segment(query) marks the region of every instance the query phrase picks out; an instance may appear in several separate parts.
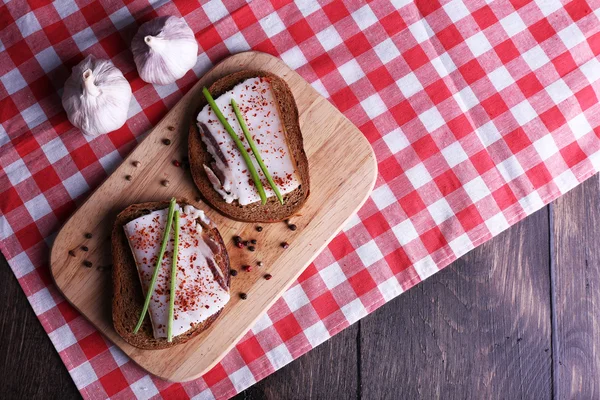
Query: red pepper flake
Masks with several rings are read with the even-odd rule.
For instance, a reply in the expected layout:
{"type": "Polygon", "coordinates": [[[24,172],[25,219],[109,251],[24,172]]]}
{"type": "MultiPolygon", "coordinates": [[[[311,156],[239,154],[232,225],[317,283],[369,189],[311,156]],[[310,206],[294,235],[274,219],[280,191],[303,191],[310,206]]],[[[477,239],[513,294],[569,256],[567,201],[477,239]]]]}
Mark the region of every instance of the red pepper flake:
{"type": "Polygon", "coordinates": [[[173,162],[172,162],[175,167],[180,167],[181,165],[181,163],[177,160],[173,160],[173,162]]]}
{"type": "Polygon", "coordinates": [[[264,274],[264,279],[266,280],[270,280],[272,277],[272,275],[270,274],[266,274],[265,276],[264,274]]]}
{"type": "Polygon", "coordinates": [[[251,272],[253,268],[251,267],[253,266],[247,265],[243,265],[242,268],[244,270],[247,272],[251,272]]]}
{"type": "Polygon", "coordinates": [[[289,248],[289,243],[287,242],[282,242],[281,245],[282,248],[285,249],[289,248]]]}

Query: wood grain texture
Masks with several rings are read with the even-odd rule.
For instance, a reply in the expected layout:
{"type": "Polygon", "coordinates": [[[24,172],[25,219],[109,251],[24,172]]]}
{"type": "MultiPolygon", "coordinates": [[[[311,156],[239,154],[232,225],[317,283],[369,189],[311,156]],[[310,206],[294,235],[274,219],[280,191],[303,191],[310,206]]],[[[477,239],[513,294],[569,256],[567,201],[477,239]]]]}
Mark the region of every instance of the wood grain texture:
{"type": "Polygon", "coordinates": [[[447,268],[384,306],[361,321],[361,357],[362,397],[366,399],[431,398],[457,399],[472,398],[490,399],[497,398],[525,398],[548,399],[551,395],[551,311],[549,305],[549,251],[547,210],[543,209],[465,256],[447,268]]]}
{"type": "Polygon", "coordinates": [[[58,287],[69,301],[78,309],[105,335],[142,367],[161,378],[173,381],[186,381],[198,377],[215,365],[252,325],[276,300],[366,200],[375,182],[377,168],[372,148],[362,133],[294,71],[277,58],[263,53],[249,52],[231,56],[216,66],[199,81],[75,213],[58,234],[51,252],[51,270],[58,287]],[[255,263],[259,258],[266,266],[251,273],[241,273],[232,283],[232,298],[217,321],[207,330],[187,343],[163,350],[143,350],[132,347],[119,337],[113,329],[110,306],[110,271],[82,267],[83,260],[89,260],[96,266],[110,265],[109,233],[116,214],[130,204],[168,199],[173,196],[194,199],[199,195],[188,173],[172,165],[172,160],[182,158],[187,148],[187,133],[202,96],[201,88],[232,72],[259,69],[276,74],[288,83],[297,102],[305,149],[310,165],[311,193],[299,216],[293,218],[298,230],[292,233],[283,223],[266,225],[262,233],[255,232],[253,224],[234,221],[224,217],[200,202],[193,202],[217,224],[230,252],[232,267],[255,263]],[[236,234],[245,238],[254,237],[259,241],[255,254],[235,248],[231,239],[236,234]],[[279,244],[285,239],[292,244],[285,252],[279,244]],[[267,282],[261,277],[268,271],[274,278],[267,282]],[[239,292],[248,293],[248,301],[239,300],[239,292]],[[91,240],[83,238],[86,231],[95,234],[91,240]],[[136,169],[132,164],[136,160],[142,161],[142,166],[136,169]],[[160,184],[165,178],[171,183],[167,188],[160,184]],[[167,147],[161,142],[167,137],[172,143],[167,147]],[[76,250],[76,257],[69,257],[68,250],[76,250]],[[79,250],[83,244],[90,249],[86,253],[79,250]],[[127,174],[134,178],[130,181],[123,179],[127,174]],[[350,148],[353,157],[347,157],[350,148]]]}
{"type": "Polygon", "coordinates": [[[594,399],[600,397],[600,232],[600,182],[597,175],[556,201],[552,207],[555,263],[555,294],[557,345],[558,349],[555,376],[558,399],[594,399]]]}

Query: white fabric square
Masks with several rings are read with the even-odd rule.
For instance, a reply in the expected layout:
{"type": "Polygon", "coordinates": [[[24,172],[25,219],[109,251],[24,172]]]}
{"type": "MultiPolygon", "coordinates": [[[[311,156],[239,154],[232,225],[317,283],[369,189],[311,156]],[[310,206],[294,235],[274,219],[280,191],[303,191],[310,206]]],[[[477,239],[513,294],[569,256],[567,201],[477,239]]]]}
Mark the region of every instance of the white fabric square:
{"type": "Polygon", "coordinates": [[[500,20],[502,26],[510,38],[512,37],[528,28],[521,18],[518,12],[514,10],[514,12],[505,17],[500,20]]]}
{"type": "Polygon", "coordinates": [[[147,400],[155,396],[159,393],[157,389],[149,375],[145,375],[145,376],[137,381],[130,385],[131,390],[135,393],[136,399],[141,400],[147,400]]]}
{"type": "Polygon", "coordinates": [[[335,262],[330,265],[326,267],[319,271],[319,273],[326,286],[330,290],[342,283],[346,281],[346,277],[343,271],[339,266],[338,262],[335,262]]]}
{"type": "Polygon", "coordinates": [[[394,277],[392,277],[387,280],[379,284],[378,288],[386,302],[394,298],[403,293],[403,290],[397,279],[394,277]]]}
{"type": "Polygon", "coordinates": [[[89,190],[89,187],[86,181],[81,172],[77,171],[75,174],[63,181],[63,185],[69,194],[72,199],[75,199],[89,190]]]}
{"type": "Polygon", "coordinates": [[[419,236],[415,228],[410,219],[407,219],[393,227],[392,226],[392,230],[401,245],[404,246],[409,243],[418,238],[419,236]]]}
{"type": "Polygon", "coordinates": [[[173,82],[173,83],[165,85],[154,85],[154,88],[161,99],[164,99],[170,95],[178,91],[179,87],[177,86],[176,82],[173,82]]]}
{"type": "Polygon", "coordinates": [[[424,258],[414,263],[413,266],[415,269],[421,280],[423,280],[427,278],[435,273],[439,271],[435,263],[429,255],[424,258]]]}
{"type": "MultiPolygon", "coordinates": [[[[317,38],[325,50],[328,51],[343,43],[343,40],[333,25],[321,31],[316,34],[317,38]]],[[[285,26],[282,27],[285,29],[285,26]]]]}
{"type": "Polygon", "coordinates": [[[488,229],[493,236],[497,235],[509,227],[508,223],[502,212],[501,212],[484,221],[488,229]]]}
{"type": "Polygon", "coordinates": [[[552,99],[555,104],[559,104],[563,101],[569,98],[573,97],[573,93],[566,83],[565,83],[563,79],[558,79],[558,80],[549,85],[545,89],[548,94],[552,99]]]}
{"type": "Polygon", "coordinates": [[[285,30],[285,25],[281,20],[277,12],[273,12],[262,18],[259,22],[262,28],[265,32],[268,38],[270,38],[276,35],[285,30]]]}
{"type": "Polygon", "coordinates": [[[283,297],[291,311],[294,312],[310,302],[303,289],[301,285],[294,285],[286,291],[283,295],[283,297]]]}
{"type": "Polygon", "coordinates": [[[419,118],[424,125],[428,132],[433,132],[441,126],[445,125],[445,121],[435,106],[420,114],[419,118]]]}
{"type": "Polygon", "coordinates": [[[546,17],[548,16],[559,9],[563,8],[563,7],[560,1],[550,0],[536,0],[535,2],[542,12],[546,17]]]}
{"type": "Polygon", "coordinates": [[[538,210],[545,205],[537,191],[533,191],[533,192],[526,196],[518,200],[519,203],[527,214],[530,214],[538,210]]]}
{"type": "Polygon", "coordinates": [[[419,92],[423,90],[423,87],[420,82],[416,75],[412,71],[403,77],[397,80],[396,83],[405,98],[408,98],[419,92]]]}
{"type": "Polygon", "coordinates": [[[136,115],[142,111],[142,109],[135,97],[136,96],[132,96],[129,105],[127,117],[128,119],[136,115]]]}
{"type": "Polygon", "coordinates": [[[0,124],[0,147],[1,147],[7,143],[10,142],[10,139],[2,124],[0,124]]]}
{"type": "Polygon", "coordinates": [[[406,171],[405,173],[407,177],[415,189],[419,188],[431,181],[432,179],[429,173],[423,164],[424,163],[419,163],[414,167],[406,171]]]}
{"type": "Polygon", "coordinates": [[[490,190],[481,176],[477,176],[477,177],[463,185],[463,188],[469,196],[473,203],[475,203],[491,194],[490,190]]]}
{"type": "Polygon", "coordinates": [[[203,9],[209,18],[213,23],[218,21],[229,14],[229,12],[221,0],[211,0],[202,5],[203,9]]]}
{"type": "Polygon", "coordinates": [[[238,370],[230,374],[229,377],[231,381],[237,392],[241,392],[242,391],[256,382],[256,381],[250,369],[246,365],[238,370]]]}
{"type": "Polygon", "coordinates": [[[363,263],[367,267],[382,259],[383,255],[380,250],[377,244],[373,239],[355,250],[363,263]]]}
{"type": "Polygon", "coordinates": [[[125,6],[119,9],[110,15],[109,17],[115,27],[119,30],[129,25],[135,21],[128,8],[125,6]]]}
{"type": "Polygon", "coordinates": [[[307,61],[304,55],[298,46],[294,46],[294,47],[288,50],[281,55],[282,60],[292,69],[296,69],[306,64],[307,61]]]}
{"type": "Polygon", "coordinates": [[[32,129],[48,119],[47,118],[43,110],[40,106],[39,103],[35,103],[26,109],[21,111],[21,115],[30,129],[32,129]]]}
{"type": "Polygon", "coordinates": [[[56,306],[55,302],[47,288],[44,288],[29,296],[28,299],[33,308],[36,315],[38,316],[42,314],[56,306]]]}
{"type": "Polygon", "coordinates": [[[474,93],[470,87],[467,86],[457,93],[454,94],[453,97],[458,104],[462,111],[465,112],[469,110],[479,103],[479,101],[474,93]]]}
{"type": "Polygon", "coordinates": [[[68,323],[58,328],[48,334],[57,351],[60,352],[69,347],[77,342],[77,340],[73,334],[68,323]]]}
{"type": "MultiPolygon", "coordinates": [[[[33,11],[30,12],[17,19],[15,22],[22,35],[24,38],[42,29],[33,11]]],[[[6,9],[5,12],[9,12],[6,9]]]]}
{"type": "Polygon", "coordinates": [[[270,318],[267,313],[264,313],[258,320],[251,328],[253,333],[256,334],[272,326],[273,324],[270,318]]]}
{"type": "Polygon", "coordinates": [[[466,233],[465,233],[453,240],[448,243],[450,247],[454,253],[457,258],[463,255],[474,248],[472,241],[470,239],[466,233]]]}
{"type": "Polygon", "coordinates": [[[559,150],[552,136],[548,134],[535,141],[533,145],[542,160],[545,161],[558,152],[559,150]]]}
{"type": "Polygon", "coordinates": [[[362,31],[363,31],[370,26],[378,22],[378,18],[373,12],[368,4],[359,9],[352,13],[352,17],[360,29],[362,31]]]}
{"type": "Polygon", "coordinates": [[[317,80],[311,83],[311,86],[322,96],[326,98],[330,97],[329,96],[329,93],[320,79],[317,79],[317,80]]]}
{"type": "Polygon", "coordinates": [[[212,66],[213,65],[211,61],[204,51],[202,53],[198,55],[197,61],[196,63],[192,68],[195,74],[199,77],[204,75],[212,66]]]}
{"type": "Polygon", "coordinates": [[[114,150],[114,151],[100,158],[99,161],[100,163],[108,174],[112,173],[112,172],[119,164],[122,160],[121,156],[117,150],[114,150]]]}
{"type": "Polygon", "coordinates": [[[392,131],[384,136],[383,137],[384,142],[386,143],[391,152],[395,154],[409,146],[410,144],[406,136],[400,128],[397,128],[392,131]]]}
{"type": "Polygon", "coordinates": [[[537,45],[521,55],[525,61],[533,71],[550,62],[550,60],[546,54],[540,46],[537,45]]]}
{"type": "Polygon", "coordinates": [[[355,226],[362,222],[360,218],[357,214],[353,214],[346,222],[343,228],[344,233],[345,232],[349,230],[355,226]]]}
{"type": "Polygon", "coordinates": [[[52,208],[51,208],[43,194],[39,194],[39,195],[35,197],[24,203],[25,206],[34,221],[38,220],[44,216],[52,212],[52,208]]]}
{"type": "Polygon", "coordinates": [[[10,71],[1,77],[0,79],[9,95],[11,95],[16,92],[28,85],[19,71],[18,68],[15,68],[10,71]]]}
{"type": "Polygon", "coordinates": [[[318,322],[308,328],[304,329],[304,333],[311,345],[311,346],[315,347],[323,342],[329,338],[330,338],[330,334],[322,321],[318,321],[318,322]]]}
{"type": "Polygon", "coordinates": [[[364,306],[359,298],[357,298],[340,308],[346,319],[351,325],[368,314],[364,306]]]}
{"type": "Polygon", "coordinates": [[[427,208],[433,219],[438,225],[445,221],[454,215],[454,213],[447,201],[443,198],[440,199],[427,207],[427,208]]]}
{"type": "Polygon", "coordinates": [[[379,210],[382,210],[392,204],[395,204],[397,201],[396,197],[387,184],[383,184],[371,193],[371,197],[379,210]]]}
{"type": "Polygon", "coordinates": [[[215,400],[215,397],[209,387],[208,389],[206,389],[192,398],[192,400],[215,400]]]}
{"type": "Polygon", "coordinates": [[[515,82],[513,78],[506,68],[502,65],[500,67],[488,74],[488,77],[497,91],[499,92],[505,88],[509,86],[515,82]]]}
{"type": "Polygon", "coordinates": [[[62,19],[64,19],[68,16],[79,10],[79,6],[75,2],[74,0],[57,0],[59,1],[54,1],[53,5],[62,19]]]}
{"type": "Polygon", "coordinates": [[[0,241],[5,239],[12,235],[14,233],[8,221],[4,216],[0,215],[0,241]]]}
{"type": "Polygon", "coordinates": [[[12,163],[5,167],[4,170],[8,178],[13,186],[15,186],[19,183],[27,179],[31,176],[30,172],[20,157],[12,163]]]}
{"type": "Polygon", "coordinates": [[[356,60],[353,58],[338,69],[343,78],[348,86],[365,76],[364,72],[356,60]]]}
{"type": "MultiPolygon", "coordinates": [[[[35,266],[34,266],[26,252],[23,251],[11,259],[10,260],[13,272],[18,279],[26,275],[35,269],[35,266]]],[[[8,224],[8,220],[2,219],[5,223],[8,224]]],[[[12,228],[10,232],[12,233],[12,228]]]]}
{"type": "Polygon", "coordinates": [[[480,31],[474,35],[466,39],[465,41],[467,45],[475,57],[478,57],[488,51],[492,49],[491,45],[483,32],[480,31]]]}
{"type": "Polygon", "coordinates": [[[321,9],[321,7],[318,2],[314,1],[299,1],[301,2],[297,2],[298,8],[304,17],[306,17],[311,14],[320,9],[321,9]]]}
{"type": "Polygon", "coordinates": [[[224,40],[224,43],[228,49],[231,53],[235,53],[249,50],[250,47],[246,40],[244,36],[241,32],[238,32],[224,40]]]}
{"type": "Polygon", "coordinates": [[[109,351],[118,366],[121,366],[130,360],[128,356],[120,349],[116,346],[112,344],[109,348],[109,351]]]}
{"type": "Polygon", "coordinates": [[[361,102],[361,105],[367,114],[370,119],[373,119],[388,110],[385,104],[382,100],[379,94],[375,93],[366,99],[361,102]]]}
{"type": "Polygon", "coordinates": [[[456,70],[456,66],[454,62],[446,51],[439,56],[432,60],[431,63],[434,67],[439,76],[442,78],[449,75],[452,72],[456,70]]]}
{"type": "Polygon", "coordinates": [[[397,9],[397,10],[409,4],[413,4],[414,0],[391,0],[392,5],[397,9]]]}
{"type": "Polygon", "coordinates": [[[567,48],[570,49],[587,40],[579,28],[575,23],[573,23],[557,33],[558,35],[567,48]]]}
{"type": "Polygon", "coordinates": [[[389,38],[374,47],[374,50],[381,61],[385,64],[401,55],[392,39],[389,38]]]}
{"type": "Polygon", "coordinates": [[[482,142],[485,147],[487,147],[499,140],[502,137],[495,125],[493,121],[489,121],[477,129],[476,132],[478,136],[482,142]]]}
{"type": "Polygon", "coordinates": [[[73,39],[81,52],[85,50],[93,45],[98,42],[96,38],[92,29],[89,27],[73,35],[73,39]]]}
{"type": "Polygon", "coordinates": [[[79,390],[83,389],[90,384],[97,381],[98,378],[94,370],[88,360],[86,362],[71,370],[69,372],[79,390]]]}
{"type": "Polygon", "coordinates": [[[453,0],[443,6],[446,13],[454,23],[455,23],[470,14],[470,12],[463,2],[462,0],[453,0]]]}
{"type": "MultiPolygon", "coordinates": [[[[588,158],[590,161],[592,165],[596,170],[600,170],[600,151],[597,151],[591,154],[588,154],[588,158]]],[[[0,220],[0,231],[1,229],[1,218],[0,220]]]]}
{"type": "Polygon", "coordinates": [[[283,343],[278,346],[267,352],[266,351],[266,355],[269,360],[275,369],[278,369],[284,366],[293,360],[293,358],[287,347],[285,343],[283,343]]]}
{"type": "Polygon", "coordinates": [[[569,168],[567,170],[555,178],[553,180],[563,195],[578,185],[579,182],[573,172],[569,168]]]}
{"type": "Polygon", "coordinates": [[[57,54],[52,46],[51,46],[34,55],[41,66],[43,70],[47,73],[51,71],[62,64],[62,60],[60,58],[57,54]]]}
{"type": "Polygon", "coordinates": [[[468,157],[466,153],[459,142],[455,140],[452,144],[441,150],[441,152],[445,159],[448,163],[451,168],[455,166],[468,159],[468,157]]]}
{"type": "Polygon", "coordinates": [[[419,44],[424,42],[430,39],[435,34],[425,19],[421,19],[409,26],[409,30],[413,36],[419,44]]]}
{"type": "Polygon", "coordinates": [[[525,100],[520,103],[512,107],[510,110],[513,116],[521,126],[525,125],[528,122],[532,120],[538,116],[535,110],[531,105],[528,100],[525,100]]]}
{"type": "Polygon", "coordinates": [[[600,63],[597,58],[592,58],[587,62],[580,67],[581,72],[586,76],[587,80],[591,83],[593,83],[600,79],[600,63]]]}
{"type": "Polygon", "coordinates": [[[584,136],[588,133],[593,129],[590,125],[585,115],[582,113],[576,116],[567,123],[569,127],[573,133],[576,139],[579,139],[584,136]]]}
{"type": "Polygon", "coordinates": [[[516,156],[513,155],[505,160],[498,164],[497,165],[498,170],[505,180],[507,182],[511,181],[516,178],[522,175],[524,171],[516,156]]]}

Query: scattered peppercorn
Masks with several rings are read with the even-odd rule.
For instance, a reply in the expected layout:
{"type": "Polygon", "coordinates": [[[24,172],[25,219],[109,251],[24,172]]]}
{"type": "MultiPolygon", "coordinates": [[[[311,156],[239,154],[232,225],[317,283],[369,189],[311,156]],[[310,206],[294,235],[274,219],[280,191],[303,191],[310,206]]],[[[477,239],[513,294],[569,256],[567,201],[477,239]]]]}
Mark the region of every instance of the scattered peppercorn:
{"type": "Polygon", "coordinates": [[[263,262],[261,261],[257,261],[257,265],[260,267],[263,266],[263,262]]]}
{"type": "Polygon", "coordinates": [[[161,182],[162,186],[167,187],[169,186],[170,182],[167,180],[162,180],[161,182]]]}
{"type": "Polygon", "coordinates": [[[256,226],[256,231],[261,232],[263,231],[263,227],[261,226],[256,226]]]}
{"type": "Polygon", "coordinates": [[[84,236],[85,238],[90,239],[91,239],[93,235],[92,234],[88,232],[89,233],[85,233],[84,236]]]}
{"type": "Polygon", "coordinates": [[[289,243],[287,242],[282,242],[281,245],[282,248],[287,249],[289,247],[289,243]]]}
{"type": "Polygon", "coordinates": [[[243,241],[244,246],[248,246],[249,245],[249,241],[245,240],[247,241],[243,241]]]}
{"type": "Polygon", "coordinates": [[[251,268],[253,267],[249,265],[245,265],[242,267],[245,271],[250,272],[251,272],[253,268],[251,268]]]}
{"type": "Polygon", "coordinates": [[[252,252],[256,251],[255,250],[255,246],[248,246],[248,250],[252,252]]]}
{"type": "Polygon", "coordinates": [[[92,263],[90,261],[86,260],[84,262],[83,260],[83,265],[88,268],[91,268],[92,267],[92,263]]]}
{"type": "Polygon", "coordinates": [[[180,167],[181,165],[181,163],[177,160],[173,160],[173,162],[172,162],[175,167],[180,167]]]}
{"type": "Polygon", "coordinates": [[[236,276],[238,272],[236,271],[238,270],[232,269],[230,271],[230,275],[232,276],[236,276]]]}
{"type": "Polygon", "coordinates": [[[238,248],[243,248],[244,246],[242,242],[237,242],[236,245],[238,248]]]}
{"type": "Polygon", "coordinates": [[[162,141],[164,145],[169,145],[171,144],[171,140],[169,139],[163,139],[162,141]]]}
{"type": "Polygon", "coordinates": [[[86,252],[89,250],[87,246],[81,246],[81,250],[82,250],[86,252]]]}
{"type": "Polygon", "coordinates": [[[166,128],[170,131],[174,131],[176,129],[172,126],[169,126],[166,128]]]}
{"type": "Polygon", "coordinates": [[[288,227],[290,230],[295,231],[297,230],[297,226],[294,224],[289,224],[288,227]]]}
{"type": "Polygon", "coordinates": [[[132,176],[130,175],[126,175],[125,178],[127,181],[131,181],[132,180],[132,176]]]}
{"type": "Polygon", "coordinates": [[[234,242],[239,242],[243,239],[241,237],[236,235],[236,236],[233,237],[234,242]]]}
{"type": "Polygon", "coordinates": [[[69,256],[74,257],[75,257],[75,252],[72,250],[71,250],[68,252],[69,256]]]}
{"type": "Polygon", "coordinates": [[[141,162],[139,161],[135,161],[132,163],[135,168],[136,166],[136,168],[141,166],[141,162]]]}
{"type": "Polygon", "coordinates": [[[271,274],[268,274],[264,275],[264,277],[266,280],[270,280],[272,277],[272,275],[271,274]]]}
{"type": "Polygon", "coordinates": [[[257,244],[257,240],[255,239],[251,239],[250,242],[252,244],[257,244]]]}
{"type": "Polygon", "coordinates": [[[248,296],[247,295],[246,293],[240,293],[240,297],[242,300],[246,300],[248,296]]]}

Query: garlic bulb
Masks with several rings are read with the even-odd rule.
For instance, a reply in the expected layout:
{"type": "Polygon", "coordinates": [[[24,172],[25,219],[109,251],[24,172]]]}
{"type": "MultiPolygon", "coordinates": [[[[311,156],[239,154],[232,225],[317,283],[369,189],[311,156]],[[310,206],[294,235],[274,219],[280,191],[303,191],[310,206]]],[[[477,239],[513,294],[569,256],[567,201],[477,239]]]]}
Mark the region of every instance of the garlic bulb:
{"type": "Polygon", "coordinates": [[[195,64],[197,59],[198,45],[193,32],[184,19],[171,16],[160,17],[145,23],[141,26],[132,41],[132,50],[139,75],[142,80],[150,83],[164,85],[172,83],[184,76],[195,64]]]}
{"type": "Polygon", "coordinates": [[[81,62],[77,66],[73,67],[71,76],[66,80],[62,97],[62,104],[67,114],[69,121],[87,135],[95,136],[113,131],[121,127],[125,123],[132,94],[131,87],[119,69],[109,60],[97,60],[92,56],[88,56],[81,62]]]}

